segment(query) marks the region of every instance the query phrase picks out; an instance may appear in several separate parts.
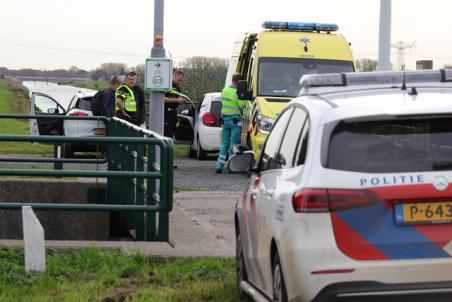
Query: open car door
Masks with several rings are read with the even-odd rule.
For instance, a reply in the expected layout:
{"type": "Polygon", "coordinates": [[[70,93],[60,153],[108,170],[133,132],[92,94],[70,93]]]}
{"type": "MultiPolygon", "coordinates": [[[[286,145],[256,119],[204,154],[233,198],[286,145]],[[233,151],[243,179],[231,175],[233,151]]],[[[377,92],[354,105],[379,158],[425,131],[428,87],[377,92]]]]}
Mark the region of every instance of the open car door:
{"type": "MultiPolygon", "coordinates": [[[[48,95],[36,92],[32,92],[31,101],[30,115],[38,116],[49,115],[64,115],[67,113],[62,106],[58,102],[48,95]]],[[[30,134],[34,136],[43,135],[64,135],[63,124],[63,120],[51,119],[45,119],[41,120],[35,119],[29,119],[30,129],[30,134]]]]}
{"type": "Polygon", "coordinates": [[[178,118],[174,133],[174,139],[175,143],[180,144],[192,144],[194,137],[194,131],[193,129],[195,113],[195,107],[192,101],[188,96],[181,94],[180,97],[186,100],[186,103],[179,106],[177,110],[178,110],[178,118]]]}

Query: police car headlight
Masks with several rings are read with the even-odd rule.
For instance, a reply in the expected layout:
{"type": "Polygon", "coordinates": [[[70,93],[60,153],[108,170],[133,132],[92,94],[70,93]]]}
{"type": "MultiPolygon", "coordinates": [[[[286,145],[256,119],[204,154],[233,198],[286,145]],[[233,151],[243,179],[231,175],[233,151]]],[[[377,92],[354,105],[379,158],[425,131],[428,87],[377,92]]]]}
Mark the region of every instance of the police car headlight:
{"type": "Polygon", "coordinates": [[[258,128],[261,133],[265,133],[268,134],[271,130],[275,121],[276,120],[266,117],[259,116],[258,119],[258,128]]]}

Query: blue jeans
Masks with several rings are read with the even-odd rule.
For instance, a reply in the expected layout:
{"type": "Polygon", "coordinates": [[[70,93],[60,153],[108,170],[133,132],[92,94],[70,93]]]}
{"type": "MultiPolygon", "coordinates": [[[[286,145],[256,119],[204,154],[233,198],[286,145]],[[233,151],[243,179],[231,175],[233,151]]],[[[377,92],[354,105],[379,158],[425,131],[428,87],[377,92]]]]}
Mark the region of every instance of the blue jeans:
{"type": "Polygon", "coordinates": [[[216,169],[223,169],[225,164],[228,152],[231,156],[232,147],[240,143],[241,139],[242,126],[241,128],[241,118],[238,114],[233,116],[224,116],[223,119],[224,122],[222,128],[222,142],[220,147],[220,151],[218,159],[216,163],[216,169]]]}

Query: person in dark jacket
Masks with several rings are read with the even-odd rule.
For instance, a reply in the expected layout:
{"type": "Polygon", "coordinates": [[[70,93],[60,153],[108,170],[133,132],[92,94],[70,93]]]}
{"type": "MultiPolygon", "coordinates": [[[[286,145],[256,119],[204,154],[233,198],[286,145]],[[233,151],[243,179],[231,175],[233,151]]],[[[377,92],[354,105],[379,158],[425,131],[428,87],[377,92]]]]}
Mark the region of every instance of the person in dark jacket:
{"type": "Polygon", "coordinates": [[[185,103],[184,99],[180,97],[180,86],[185,79],[185,75],[183,71],[179,70],[175,70],[173,74],[172,83],[172,87],[169,91],[165,92],[164,105],[164,136],[168,137],[173,138],[177,122],[177,109],[180,105],[185,103]]]}
{"type": "Polygon", "coordinates": [[[115,111],[115,92],[121,83],[121,82],[118,77],[119,76],[112,76],[110,79],[109,83],[109,87],[105,89],[102,93],[102,111],[101,113],[102,115],[110,118],[115,116],[116,112],[115,111]]]}
{"type": "Polygon", "coordinates": [[[141,126],[145,121],[145,113],[146,115],[145,109],[145,105],[144,92],[140,86],[136,84],[133,88],[133,91],[135,95],[137,103],[137,124],[141,126]]]}

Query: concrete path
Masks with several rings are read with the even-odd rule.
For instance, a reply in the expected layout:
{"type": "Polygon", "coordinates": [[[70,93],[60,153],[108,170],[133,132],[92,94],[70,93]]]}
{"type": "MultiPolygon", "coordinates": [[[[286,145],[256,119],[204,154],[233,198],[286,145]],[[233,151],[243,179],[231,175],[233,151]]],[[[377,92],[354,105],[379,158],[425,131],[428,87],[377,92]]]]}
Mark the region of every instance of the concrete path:
{"type": "MultiPolygon", "coordinates": [[[[235,203],[241,198],[241,192],[182,192],[175,194],[174,208],[170,215],[170,243],[150,243],[125,241],[115,242],[46,241],[46,247],[53,248],[74,249],[95,246],[102,248],[109,248],[118,249],[126,253],[132,253],[136,251],[156,256],[175,257],[200,257],[204,256],[231,257],[235,256],[235,240],[233,220],[235,203]]],[[[11,246],[23,246],[23,241],[0,240],[0,244],[11,246]]]]}

